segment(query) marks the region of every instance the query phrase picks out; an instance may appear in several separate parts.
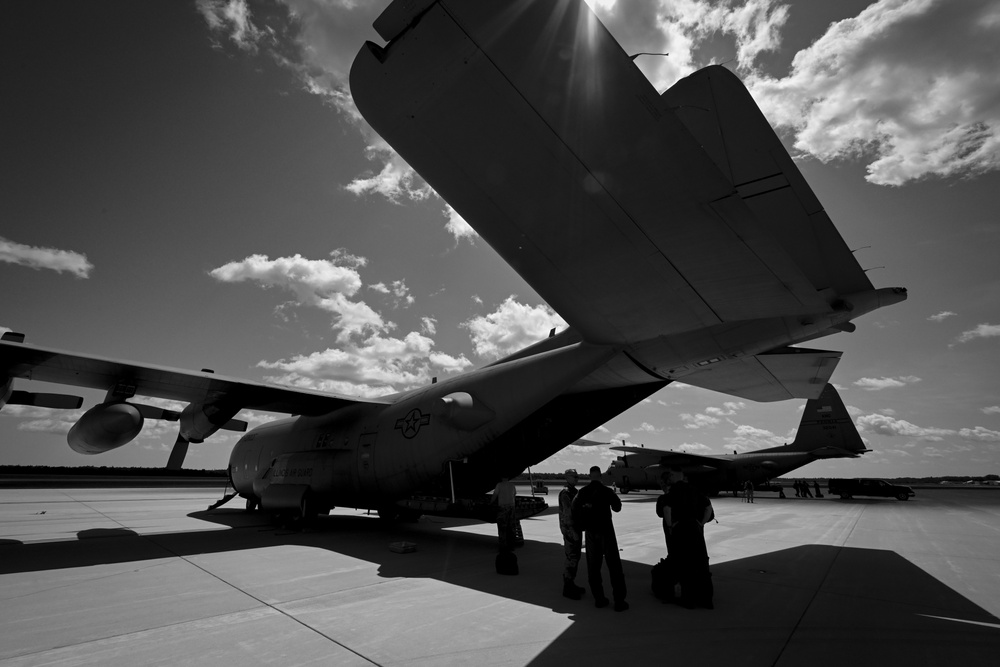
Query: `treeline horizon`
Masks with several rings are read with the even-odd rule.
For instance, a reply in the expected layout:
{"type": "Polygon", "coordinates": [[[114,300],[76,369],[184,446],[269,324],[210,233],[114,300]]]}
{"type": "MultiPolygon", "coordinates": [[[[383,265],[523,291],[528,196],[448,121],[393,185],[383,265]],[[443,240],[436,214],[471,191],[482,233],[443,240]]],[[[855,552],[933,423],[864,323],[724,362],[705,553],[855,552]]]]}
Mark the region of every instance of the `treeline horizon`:
{"type": "MultiPolygon", "coordinates": [[[[21,474],[127,476],[198,477],[227,477],[227,469],[189,469],[169,470],[163,467],[67,466],[21,465],[0,465],[0,474],[16,475],[21,474]]],[[[868,477],[872,479],[881,479],[902,483],[920,483],[929,484],[945,482],[954,483],[979,482],[993,482],[1000,481],[1000,475],[994,474],[984,475],[948,475],[917,477],[907,476],[891,478],[887,477],[868,477]]],[[[565,481],[565,472],[534,472],[530,473],[524,472],[511,480],[520,483],[555,481],[565,481]]],[[[771,481],[816,480],[828,480],[828,477],[798,476],[799,477],[776,478],[771,481]]],[[[580,471],[581,480],[586,480],[588,471],[580,471]]],[[[856,478],[867,478],[861,475],[856,478]]]]}

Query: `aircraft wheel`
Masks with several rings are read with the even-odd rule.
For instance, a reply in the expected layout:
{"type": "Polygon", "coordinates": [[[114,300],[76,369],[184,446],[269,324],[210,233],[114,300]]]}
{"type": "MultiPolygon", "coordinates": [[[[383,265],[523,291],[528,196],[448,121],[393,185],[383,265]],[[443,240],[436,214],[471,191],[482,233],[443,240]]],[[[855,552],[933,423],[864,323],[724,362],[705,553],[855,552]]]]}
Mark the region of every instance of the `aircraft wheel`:
{"type": "Polygon", "coordinates": [[[619,490],[621,494],[628,494],[630,491],[630,489],[623,488],[619,490]]]}
{"type": "Polygon", "coordinates": [[[252,512],[256,511],[259,505],[259,502],[256,497],[252,496],[246,499],[246,503],[245,508],[246,512],[252,512]]]}
{"type": "Polygon", "coordinates": [[[897,494],[897,498],[902,501],[905,501],[909,499],[909,495],[901,492],[901,493],[897,494]]]}
{"type": "Polygon", "coordinates": [[[849,499],[851,498],[850,494],[843,492],[842,492],[839,494],[841,499],[849,499]]]}

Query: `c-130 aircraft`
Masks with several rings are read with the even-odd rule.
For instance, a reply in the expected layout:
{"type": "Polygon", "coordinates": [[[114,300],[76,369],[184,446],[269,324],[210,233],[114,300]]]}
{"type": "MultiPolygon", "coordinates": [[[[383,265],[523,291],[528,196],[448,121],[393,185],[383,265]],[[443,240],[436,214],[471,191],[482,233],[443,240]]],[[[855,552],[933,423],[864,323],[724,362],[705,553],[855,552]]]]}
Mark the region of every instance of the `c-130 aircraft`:
{"type": "Polygon", "coordinates": [[[835,387],[829,383],[818,398],[807,400],[794,440],[781,446],[740,453],[713,455],[694,454],[689,452],[622,445],[609,448],[624,453],[608,467],[607,474],[620,492],[627,493],[632,490],[656,490],[661,488],[661,476],[672,468],[680,468],[692,483],[713,495],[723,490],[738,491],[747,480],[756,485],[768,485],[771,480],[815,461],[842,458],[857,458],[869,452],[835,387]]]}
{"type": "Polygon", "coordinates": [[[363,399],[53,350],[30,345],[14,334],[0,343],[0,402],[72,407],[75,397],[13,390],[13,381],[26,379],[105,389],[105,401],[89,409],[67,436],[72,449],[85,453],[105,452],[133,440],[146,417],[177,420],[180,432],[167,467],[180,467],[189,442],[201,442],[220,429],[246,429],[235,417],[244,408],[296,415],[249,430],[233,448],[228,469],[234,488],[253,508],[307,515],[335,506],[445,514],[476,514],[475,502],[498,481],[534,465],[675,380],[758,402],[819,397],[842,353],[792,346],[838,332],[853,332],[859,316],[907,298],[905,288],[874,288],[741,82],[723,67],[702,68],[660,95],[582,0],[395,0],[373,25],[386,44],[365,43],[353,62],[349,87],[365,120],[569,323],[569,328],[487,366],[419,388],[375,399],[363,399]],[[180,414],[134,402],[136,395],[188,402],[180,414]]]}

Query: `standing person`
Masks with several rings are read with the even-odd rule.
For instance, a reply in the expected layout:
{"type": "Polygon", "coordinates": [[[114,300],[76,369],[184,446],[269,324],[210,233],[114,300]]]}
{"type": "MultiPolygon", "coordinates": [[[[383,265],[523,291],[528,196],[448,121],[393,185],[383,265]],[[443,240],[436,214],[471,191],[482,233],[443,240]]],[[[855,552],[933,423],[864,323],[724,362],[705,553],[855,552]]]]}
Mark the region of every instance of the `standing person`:
{"type": "Polygon", "coordinates": [[[797,480],[793,483],[793,487],[795,491],[795,496],[797,497],[801,497],[801,484],[799,480],[797,480]]]}
{"type": "Polygon", "coordinates": [[[746,502],[753,503],[754,501],[754,488],[752,482],[749,480],[747,480],[744,485],[744,497],[746,502]]]}
{"type": "Polygon", "coordinates": [[[614,610],[619,611],[627,610],[629,606],[625,600],[626,586],[611,514],[621,510],[622,504],[616,493],[601,482],[601,470],[597,465],[590,468],[591,483],[579,490],[572,504],[573,525],[586,532],[586,555],[588,579],[597,607],[605,607],[610,603],[604,593],[601,573],[602,563],[606,560],[614,598],[614,610]]]}
{"type": "Polygon", "coordinates": [[[681,604],[689,608],[699,606],[712,609],[713,588],[708,563],[707,549],[704,537],[704,526],[715,514],[707,497],[688,482],[681,470],[673,467],[670,473],[670,490],[665,501],[664,512],[664,521],[670,524],[668,543],[669,558],[681,587],[681,604]]]}
{"type": "Polygon", "coordinates": [[[815,497],[818,498],[822,498],[824,497],[822,493],[821,494],[821,489],[818,483],[818,482],[819,481],[814,479],[813,485],[815,493],[815,497]]]}
{"type": "Polygon", "coordinates": [[[812,498],[812,494],[810,490],[808,482],[802,479],[801,483],[802,497],[808,498],[812,498]]]}
{"type": "MultiPolygon", "coordinates": [[[[669,556],[670,536],[670,532],[669,515],[665,516],[664,509],[666,506],[666,502],[670,487],[670,473],[668,471],[661,473],[659,481],[663,494],[657,498],[655,510],[657,515],[661,520],[665,541],[669,556]]],[[[734,486],[734,498],[736,493],[734,486]]]]}
{"type": "Polygon", "coordinates": [[[504,477],[496,486],[491,497],[491,502],[498,505],[497,523],[498,531],[499,551],[504,552],[513,551],[515,540],[514,524],[515,520],[515,504],[516,488],[513,482],[510,482],[508,477],[504,477]]]}
{"type": "Polygon", "coordinates": [[[565,561],[563,576],[563,596],[575,600],[579,600],[585,592],[585,588],[576,585],[575,581],[582,550],[582,533],[574,525],[572,515],[572,504],[577,494],[578,472],[574,469],[568,469],[565,473],[566,487],[560,491],[558,498],[559,512],[559,524],[564,543],[565,561]]]}

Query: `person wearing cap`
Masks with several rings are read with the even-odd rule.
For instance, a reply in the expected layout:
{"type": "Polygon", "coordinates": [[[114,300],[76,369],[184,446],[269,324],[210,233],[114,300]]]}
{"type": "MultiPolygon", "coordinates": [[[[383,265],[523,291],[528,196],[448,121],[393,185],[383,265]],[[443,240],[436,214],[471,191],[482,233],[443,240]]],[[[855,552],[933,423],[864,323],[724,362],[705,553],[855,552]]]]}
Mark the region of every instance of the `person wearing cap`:
{"type": "Polygon", "coordinates": [[[578,530],[582,528],[586,535],[586,556],[588,579],[595,604],[599,608],[608,606],[609,602],[604,593],[601,571],[603,564],[607,564],[614,600],[614,611],[626,611],[629,607],[626,598],[626,584],[612,519],[612,512],[621,512],[622,502],[614,491],[601,483],[602,473],[600,467],[594,465],[590,470],[591,482],[579,490],[573,502],[573,524],[578,530]]]}
{"type": "Polygon", "coordinates": [[[559,526],[564,540],[565,564],[563,575],[563,596],[571,599],[578,600],[584,595],[585,588],[575,585],[575,580],[582,552],[582,534],[574,525],[572,515],[572,504],[577,494],[578,472],[574,469],[567,469],[565,473],[566,487],[560,491],[558,498],[559,512],[559,526]]]}

